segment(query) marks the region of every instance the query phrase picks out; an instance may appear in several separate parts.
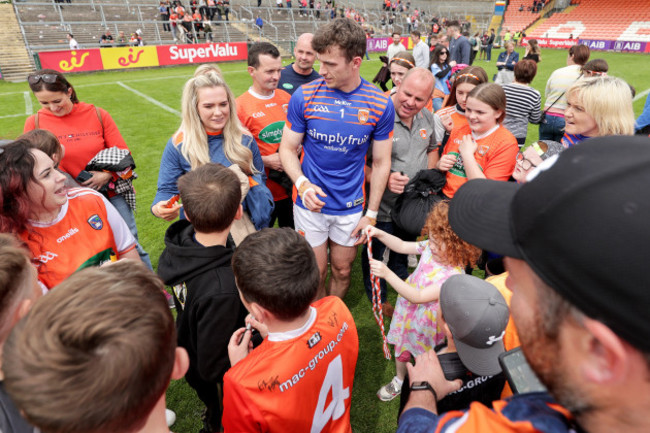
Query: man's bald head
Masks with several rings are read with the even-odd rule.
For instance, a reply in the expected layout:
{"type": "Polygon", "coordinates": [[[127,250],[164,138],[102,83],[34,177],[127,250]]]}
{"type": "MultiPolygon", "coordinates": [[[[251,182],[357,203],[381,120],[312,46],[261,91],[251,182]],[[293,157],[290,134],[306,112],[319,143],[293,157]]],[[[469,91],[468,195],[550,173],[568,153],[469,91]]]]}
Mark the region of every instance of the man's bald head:
{"type": "Polygon", "coordinates": [[[297,40],[296,45],[307,44],[310,48],[311,46],[311,42],[313,38],[314,35],[311,33],[304,33],[299,36],[297,40]]]}
{"type": "Polygon", "coordinates": [[[316,57],[316,53],[312,47],[312,40],[314,35],[311,33],[303,33],[298,38],[294,50],[294,55],[296,60],[294,64],[294,72],[301,74],[306,75],[311,74],[316,57]]]}
{"type": "Polygon", "coordinates": [[[416,67],[409,70],[404,77],[397,91],[393,96],[393,101],[397,114],[403,122],[410,123],[411,119],[425,107],[431,98],[435,82],[432,73],[426,69],[421,67],[416,67]]]}
{"type": "Polygon", "coordinates": [[[422,67],[416,67],[409,70],[404,77],[402,81],[402,85],[406,82],[414,82],[422,94],[431,95],[435,84],[435,80],[433,74],[428,70],[422,67]]]}

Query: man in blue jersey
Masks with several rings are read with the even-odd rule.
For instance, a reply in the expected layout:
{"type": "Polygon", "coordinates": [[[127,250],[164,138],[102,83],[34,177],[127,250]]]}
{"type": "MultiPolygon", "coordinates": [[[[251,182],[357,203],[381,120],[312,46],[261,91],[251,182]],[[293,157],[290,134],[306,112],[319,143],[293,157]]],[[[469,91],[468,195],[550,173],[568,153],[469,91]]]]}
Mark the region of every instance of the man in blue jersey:
{"type": "Polygon", "coordinates": [[[303,234],[314,250],[321,274],[321,283],[317,297],[322,297],[328,294],[344,297],[349,287],[351,266],[356,256],[356,246],[366,240],[362,230],[369,224],[375,224],[380,202],[390,172],[394,110],[391,100],[377,88],[360,76],[360,68],[366,47],[365,33],[359,25],[350,19],[340,18],[331,21],[316,32],[311,44],[319,57],[321,78],[300,87],[292,96],[280,149],[280,157],[285,170],[295,183],[294,202],[294,218],[296,230],[303,234]],[[364,180],[365,157],[371,144],[373,161],[366,215],[362,216],[365,201],[364,180]],[[327,292],[325,286],[327,270],[328,248],[332,272],[327,292]],[[303,149],[302,161],[297,157],[301,144],[303,149]]]}

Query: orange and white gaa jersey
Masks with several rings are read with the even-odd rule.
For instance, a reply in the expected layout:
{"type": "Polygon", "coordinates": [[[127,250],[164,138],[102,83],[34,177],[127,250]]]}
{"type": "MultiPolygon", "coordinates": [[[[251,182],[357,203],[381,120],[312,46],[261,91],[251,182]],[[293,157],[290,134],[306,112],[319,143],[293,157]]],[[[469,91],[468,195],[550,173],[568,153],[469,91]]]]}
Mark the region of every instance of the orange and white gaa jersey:
{"type": "Polygon", "coordinates": [[[39,281],[49,290],[76,271],[91,266],[97,266],[110,259],[111,254],[121,255],[135,247],[136,243],[126,224],[115,208],[100,194],[88,188],[75,188],[68,191],[68,200],[55,220],[47,223],[31,222],[32,231],[21,236],[26,243],[35,259],[39,281]]]}
{"type": "Polygon", "coordinates": [[[228,371],[224,377],[224,401],[223,424],[225,432],[312,432],[350,433],[350,407],[355,369],[358,353],[358,335],[351,313],[339,298],[331,296],[315,302],[310,308],[311,316],[302,328],[282,334],[270,334],[261,345],[228,371]]]}
{"type": "MultiPolygon", "coordinates": [[[[271,97],[266,97],[257,94],[251,88],[236,99],[237,113],[242,124],[248,129],[255,139],[262,156],[275,154],[278,150],[287,116],[288,104],[291,97],[288,93],[280,89],[276,89],[271,97]]],[[[288,195],[284,188],[272,180],[268,178],[268,167],[267,170],[267,186],[271,191],[275,201],[286,199],[288,195]]]]}

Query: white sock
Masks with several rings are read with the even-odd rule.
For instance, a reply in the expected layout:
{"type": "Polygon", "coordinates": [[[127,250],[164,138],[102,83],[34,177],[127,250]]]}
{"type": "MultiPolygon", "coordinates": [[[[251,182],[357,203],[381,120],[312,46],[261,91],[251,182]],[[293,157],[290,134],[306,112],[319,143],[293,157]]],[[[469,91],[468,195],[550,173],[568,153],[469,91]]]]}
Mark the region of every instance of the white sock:
{"type": "Polygon", "coordinates": [[[401,388],[401,387],[403,383],[403,379],[401,379],[396,376],[395,376],[393,380],[394,380],[397,385],[401,388]]]}

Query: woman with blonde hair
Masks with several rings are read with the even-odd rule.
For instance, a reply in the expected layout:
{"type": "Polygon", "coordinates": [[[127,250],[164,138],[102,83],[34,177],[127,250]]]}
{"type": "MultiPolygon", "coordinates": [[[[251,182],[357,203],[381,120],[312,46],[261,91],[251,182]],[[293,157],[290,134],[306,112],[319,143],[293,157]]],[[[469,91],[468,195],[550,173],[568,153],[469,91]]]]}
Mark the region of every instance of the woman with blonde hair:
{"type": "Polygon", "coordinates": [[[179,129],[168,142],[162,156],[159,174],[157,192],[152,205],[152,214],[169,222],[179,216],[181,206],[173,198],[178,194],[177,181],[182,174],[209,162],[219,163],[227,167],[235,166],[250,179],[251,188],[244,202],[244,207],[248,212],[256,228],[268,226],[273,204],[272,196],[265,183],[263,162],[258,148],[252,136],[248,134],[241,124],[236,114],[235,98],[231,90],[220,75],[213,69],[207,69],[188,80],[184,88],[182,98],[182,121],[179,129]]]}
{"type": "Polygon", "coordinates": [[[580,79],[567,90],[567,107],[565,111],[566,125],[562,143],[566,148],[592,137],[611,135],[634,135],[634,121],[635,123],[632,100],[632,93],[629,85],[622,79],[610,76],[600,76],[598,77],[580,79]]]}

